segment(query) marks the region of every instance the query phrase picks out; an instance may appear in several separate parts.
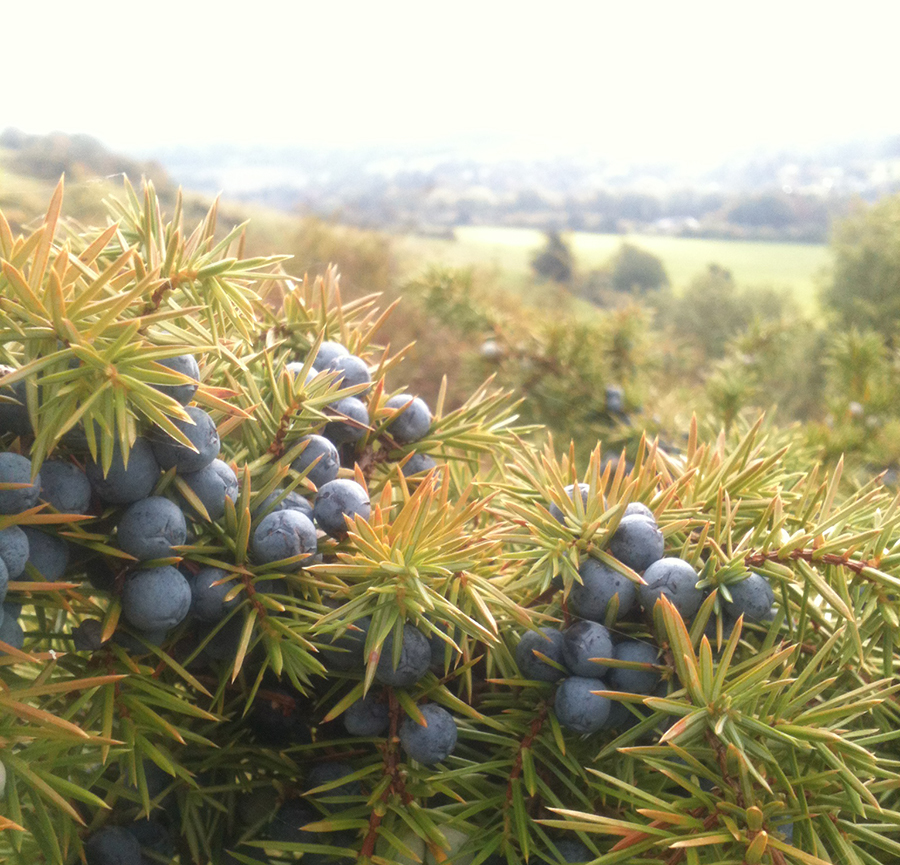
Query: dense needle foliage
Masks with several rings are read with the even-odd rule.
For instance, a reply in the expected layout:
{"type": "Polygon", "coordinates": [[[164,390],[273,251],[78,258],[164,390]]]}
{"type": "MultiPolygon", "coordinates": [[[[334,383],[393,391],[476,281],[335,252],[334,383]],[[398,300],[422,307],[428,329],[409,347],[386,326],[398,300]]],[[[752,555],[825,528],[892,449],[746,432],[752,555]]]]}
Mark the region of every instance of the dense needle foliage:
{"type": "MultiPolygon", "coordinates": [[[[534,429],[516,425],[515,401],[486,384],[452,411],[439,397],[426,436],[407,444],[390,436],[406,386],[402,352],[378,343],[384,313],[373,296],[342,304],[335,269],[315,282],[287,275],[282,258],[244,258],[241,229],[218,232],[215,209],[195,228],[163,216],[151,186],[111,205],[109,225],[91,230],[60,223],[61,185],[40,228],[19,237],[0,217],[0,382],[6,451],[30,457],[34,479],[49,459],[111,477],[144,436],[195,451],[187,418],[205,413],[216,423],[221,460],[238,481],[218,518],[209,512],[193,474],[173,467],[154,476],[152,496],[180,504],[189,522],[168,556],[139,562],[122,548],[117,531],[127,506],[93,494],[84,513],[67,513],[47,500],[0,517],[0,530],[22,525],[67,542],[68,560],[60,574],[48,575],[33,561],[9,583],[3,619],[21,623],[21,646],[5,628],[0,663],[1,860],[74,864],[113,825],[140,836],[146,862],[303,862],[608,863],[888,863],[900,858],[900,788],[895,636],[900,620],[899,503],[875,481],[849,496],[840,490],[840,468],[830,475],[792,456],[790,438],[755,427],[702,442],[694,425],[682,454],[641,440],[634,466],[605,460],[599,443],[582,464],[534,429]],[[617,721],[584,736],[560,723],[555,702],[559,676],[525,679],[515,650],[526,631],[572,624],[569,598],[589,558],[640,585],[643,577],[610,554],[611,542],[630,503],[643,502],[665,538],[665,553],[693,566],[704,601],[688,623],[667,600],[620,617],[613,601],[604,620],[613,637],[660,647],[656,664],[610,659],[608,667],[657,674],[659,685],[650,696],[596,687],[618,707],[617,721]],[[342,422],[340,481],[359,485],[368,498],[342,530],[318,531],[317,547],[278,560],[262,554],[255,530],[294,493],[311,509],[318,490],[298,461],[309,439],[342,422]],[[159,635],[134,628],[133,586],[176,570],[191,582],[194,611],[159,635]],[[748,573],[765,577],[775,601],[767,616],[732,620],[727,611],[748,573]],[[334,367],[312,371],[326,340],[364,359],[371,381],[346,385],[334,367]],[[198,361],[199,387],[186,408],[170,394],[192,378],[159,363],[188,354],[198,361]],[[419,734],[427,717],[445,736],[434,761],[419,734]],[[360,397],[369,421],[348,422],[333,406],[360,397]],[[417,665],[423,638],[430,651],[412,684],[389,684],[417,665]]],[[[25,482],[5,482],[0,491],[23,490],[25,482]]]]}

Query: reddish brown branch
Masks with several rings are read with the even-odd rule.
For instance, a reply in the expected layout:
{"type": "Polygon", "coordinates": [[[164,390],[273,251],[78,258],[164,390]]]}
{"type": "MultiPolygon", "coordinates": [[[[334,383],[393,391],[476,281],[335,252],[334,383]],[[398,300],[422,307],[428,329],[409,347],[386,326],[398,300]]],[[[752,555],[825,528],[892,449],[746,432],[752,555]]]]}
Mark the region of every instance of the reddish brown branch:
{"type": "Polygon", "coordinates": [[[550,601],[560,589],[561,587],[552,584],[548,588],[525,605],[526,609],[530,609],[550,601]]]}
{"type": "Polygon", "coordinates": [[[176,285],[170,279],[166,279],[161,285],[156,288],[142,311],[142,315],[147,315],[158,310],[166,293],[175,289],[176,285]]]}
{"type": "MultiPolygon", "coordinates": [[[[370,446],[366,448],[356,461],[357,465],[368,483],[375,469],[379,464],[391,461],[388,455],[391,449],[396,449],[397,445],[390,440],[388,446],[382,448],[377,452],[370,446]]],[[[379,440],[384,444],[384,438],[379,440]]]]}
{"type": "Polygon", "coordinates": [[[526,749],[530,749],[545,723],[549,710],[549,704],[545,703],[541,705],[537,716],[531,722],[528,733],[520,742],[512,769],[509,777],[504,805],[504,835],[509,836],[509,810],[512,805],[514,782],[521,776],[523,769],[523,753],[526,749]]]}
{"type": "MultiPolygon", "coordinates": [[[[785,558],[796,561],[803,560],[812,563],[820,563],[848,568],[858,574],[862,574],[865,569],[877,567],[877,563],[868,561],[855,561],[837,554],[825,554],[817,556],[817,551],[813,549],[798,549],[790,552],[785,558]]],[[[767,561],[781,561],[785,560],[775,551],[763,552],[748,553],[744,560],[747,566],[761,566],[767,561]]]]}
{"type": "Polygon", "coordinates": [[[284,440],[289,429],[289,425],[292,417],[302,406],[302,400],[296,400],[289,405],[280,420],[279,425],[272,443],[266,451],[279,459],[284,453],[284,440]]]}
{"type": "Polygon", "coordinates": [[[360,851],[360,861],[368,861],[374,853],[379,828],[392,796],[399,796],[403,805],[409,805],[414,799],[406,790],[404,781],[400,771],[399,742],[399,732],[401,709],[393,690],[387,688],[390,725],[389,735],[383,748],[384,758],[384,775],[391,777],[391,782],[381,795],[380,800],[383,806],[374,808],[370,816],[368,830],[360,851]]]}

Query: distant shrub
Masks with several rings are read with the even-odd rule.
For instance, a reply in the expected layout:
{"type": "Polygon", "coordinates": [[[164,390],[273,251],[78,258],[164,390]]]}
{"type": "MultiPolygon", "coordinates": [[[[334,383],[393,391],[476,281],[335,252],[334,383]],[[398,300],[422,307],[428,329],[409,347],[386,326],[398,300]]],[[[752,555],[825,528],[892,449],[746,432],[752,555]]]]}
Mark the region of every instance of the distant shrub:
{"type": "Polygon", "coordinates": [[[620,292],[634,292],[641,293],[657,290],[669,285],[669,278],[661,261],[657,256],[631,244],[624,243],[611,261],[611,285],[614,290],[620,292]]]}
{"type": "Polygon", "coordinates": [[[823,304],[834,312],[841,324],[876,330],[894,345],[900,321],[900,194],[883,199],[874,205],[860,207],[857,212],[835,226],[831,243],[834,262],[829,280],[822,293],[823,304]]]}
{"type": "Polygon", "coordinates": [[[659,326],[669,330],[675,340],[698,354],[698,363],[724,356],[728,342],[747,329],[753,321],[776,321],[797,315],[798,311],[790,295],[772,288],[739,289],[730,271],[713,262],[703,273],[697,275],[682,293],[662,292],[653,298],[659,326]]]}

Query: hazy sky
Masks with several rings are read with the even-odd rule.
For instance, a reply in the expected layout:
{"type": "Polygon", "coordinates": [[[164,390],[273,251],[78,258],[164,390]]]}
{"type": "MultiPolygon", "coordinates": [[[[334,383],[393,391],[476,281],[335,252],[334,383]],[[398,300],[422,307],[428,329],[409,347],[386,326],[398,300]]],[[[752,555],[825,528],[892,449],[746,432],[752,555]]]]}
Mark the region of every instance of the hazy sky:
{"type": "Polygon", "coordinates": [[[5,88],[0,106],[0,128],[13,125],[30,132],[88,132],[115,148],[146,151],[154,146],[217,141],[353,144],[436,140],[449,136],[500,135],[550,149],[589,148],[600,156],[707,160],[728,151],[899,133],[896,44],[900,23],[898,0],[838,2],[690,2],[564,2],[468,2],[357,2],[244,0],[240,4],[159,0],[144,3],[51,1],[38,4],[4,2],[0,21],[5,88]]]}

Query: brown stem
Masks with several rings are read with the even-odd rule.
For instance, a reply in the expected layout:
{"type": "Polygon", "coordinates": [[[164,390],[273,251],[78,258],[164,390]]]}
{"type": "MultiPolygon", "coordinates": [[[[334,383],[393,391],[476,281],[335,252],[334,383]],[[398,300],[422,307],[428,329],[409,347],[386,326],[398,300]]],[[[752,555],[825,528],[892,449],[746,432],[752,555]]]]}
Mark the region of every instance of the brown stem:
{"type": "Polygon", "coordinates": [[[291,418],[299,410],[302,405],[303,400],[297,400],[290,403],[280,419],[278,428],[271,444],[266,451],[279,459],[285,452],[284,441],[288,431],[291,418]]]}
{"type": "MultiPolygon", "coordinates": [[[[816,549],[797,549],[788,553],[786,558],[793,560],[803,560],[810,563],[819,562],[829,565],[845,567],[861,575],[864,569],[877,567],[877,562],[863,561],[855,561],[837,554],[824,554],[816,557],[816,549]]],[[[753,552],[746,554],[744,561],[747,566],[760,566],[767,561],[779,561],[783,559],[776,550],[768,552],[753,552]]]]}
{"type": "Polygon", "coordinates": [[[384,774],[391,777],[391,782],[381,795],[382,808],[374,808],[370,816],[368,831],[361,847],[359,861],[368,862],[374,853],[378,835],[378,830],[392,795],[399,796],[404,806],[413,802],[413,797],[406,791],[404,781],[399,769],[400,762],[398,745],[401,710],[393,689],[387,688],[390,725],[389,735],[383,748],[384,756],[384,774]]]}
{"type": "Polygon", "coordinates": [[[512,769],[509,777],[503,809],[504,813],[504,835],[509,838],[510,830],[509,810],[512,806],[514,782],[520,777],[523,770],[523,752],[531,747],[535,739],[540,732],[546,720],[550,705],[544,702],[541,706],[537,716],[531,722],[528,733],[520,742],[512,769]]]}
{"type": "Polygon", "coordinates": [[[541,604],[549,602],[560,589],[560,588],[554,585],[551,585],[545,590],[531,601],[525,605],[527,610],[540,605],[541,604]]]}
{"type": "Polygon", "coordinates": [[[392,440],[382,436],[379,440],[384,446],[377,452],[370,446],[366,448],[356,461],[356,463],[368,484],[375,469],[379,464],[390,461],[388,455],[391,449],[396,449],[397,445],[392,440]]]}
{"type": "Polygon", "coordinates": [[[142,311],[142,315],[147,315],[158,310],[164,297],[167,292],[173,290],[176,286],[171,279],[167,279],[156,289],[142,311]]]}

